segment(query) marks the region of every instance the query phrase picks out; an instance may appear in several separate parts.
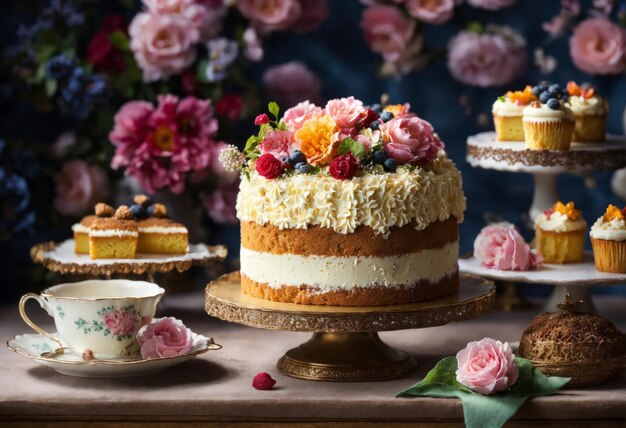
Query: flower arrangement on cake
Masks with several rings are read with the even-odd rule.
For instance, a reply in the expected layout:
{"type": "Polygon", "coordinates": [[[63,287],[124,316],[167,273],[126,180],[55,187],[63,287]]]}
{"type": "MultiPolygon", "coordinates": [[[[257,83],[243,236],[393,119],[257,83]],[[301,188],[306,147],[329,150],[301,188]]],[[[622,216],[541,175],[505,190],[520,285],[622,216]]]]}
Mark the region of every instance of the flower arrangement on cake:
{"type": "Polygon", "coordinates": [[[239,170],[243,176],[237,203],[237,215],[241,222],[242,246],[240,256],[243,292],[257,297],[294,303],[362,306],[406,303],[438,297],[455,292],[458,287],[458,222],[462,221],[465,203],[460,174],[445,153],[443,143],[431,124],[411,111],[408,104],[374,104],[368,106],[353,97],[329,100],[323,108],[306,100],[287,110],[281,118],[278,104],[271,102],[268,107],[269,112],[258,115],[254,121],[260,131],[250,137],[243,152],[232,145],[220,153],[220,158],[228,171],[239,170]]]}

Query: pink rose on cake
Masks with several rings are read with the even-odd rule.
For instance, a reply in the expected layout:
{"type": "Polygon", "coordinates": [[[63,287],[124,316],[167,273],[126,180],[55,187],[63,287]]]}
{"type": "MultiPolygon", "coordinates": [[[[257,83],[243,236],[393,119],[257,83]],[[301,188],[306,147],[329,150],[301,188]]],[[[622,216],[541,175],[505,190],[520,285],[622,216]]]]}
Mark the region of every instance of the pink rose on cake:
{"type": "Polygon", "coordinates": [[[504,343],[490,338],[485,338],[479,341],[469,342],[467,346],[456,354],[458,366],[456,373],[456,380],[476,392],[487,395],[505,390],[516,382],[519,376],[519,369],[515,363],[515,357],[508,343],[504,343]]]}
{"type": "Polygon", "coordinates": [[[431,24],[442,24],[448,21],[452,18],[455,5],[455,0],[406,0],[405,5],[410,15],[421,21],[431,24]]]}
{"type": "Polygon", "coordinates": [[[416,23],[413,19],[406,17],[397,7],[391,6],[374,5],[366,8],[363,13],[360,25],[366,40],[372,50],[384,57],[385,61],[394,62],[399,59],[414,35],[416,23]]]}
{"type": "Polygon", "coordinates": [[[484,227],[474,242],[474,255],[482,265],[488,268],[500,270],[512,270],[517,271],[534,270],[542,263],[543,259],[540,255],[533,253],[529,246],[512,223],[498,223],[484,227]]]}
{"type": "Polygon", "coordinates": [[[321,116],[325,114],[324,110],[307,100],[301,102],[290,108],[284,113],[283,120],[286,125],[291,132],[295,132],[301,128],[304,122],[312,118],[321,116]]]}
{"type": "Polygon", "coordinates": [[[395,118],[379,126],[384,137],[384,147],[389,156],[400,164],[414,163],[423,164],[428,162],[436,158],[439,151],[443,149],[444,145],[434,133],[434,129],[430,123],[417,117],[408,117],[404,118],[395,118]]]}
{"type": "Polygon", "coordinates": [[[588,18],[580,23],[575,29],[570,39],[570,54],[575,65],[581,70],[590,74],[615,74],[622,73],[626,67],[626,37],[625,30],[607,19],[601,18],[588,18]]]}
{"type": "Polygon", "coordinates": [[[276,158],[284,161],[288,158],[291,151],[291,146],[294,142],[294,137],[292,131],[276,130],[267,134],[263,139],[259,147],[261,154],[270,153],[276,158]]]}
{"type": "Polygon", "coordinates": [[[338,127],[342,129],[353,128],[360,119],[361,114],[366,112],[362,102],[356,99],[352,96],[349,97],[329,100],[325,108],[326,113],[332,117],[338,127]]]}
{"type": "Polygon", "coordinates": [[[180,356],[188,353],[192,350],[194,342],[191,330],[184,325],[180,320],[172,317],[164,317],[166,318],[153,319],[151,323],[142,327],[137,334],[137,341],[140,346],[141,354],[144,359],[149,359],[180,356]]]}

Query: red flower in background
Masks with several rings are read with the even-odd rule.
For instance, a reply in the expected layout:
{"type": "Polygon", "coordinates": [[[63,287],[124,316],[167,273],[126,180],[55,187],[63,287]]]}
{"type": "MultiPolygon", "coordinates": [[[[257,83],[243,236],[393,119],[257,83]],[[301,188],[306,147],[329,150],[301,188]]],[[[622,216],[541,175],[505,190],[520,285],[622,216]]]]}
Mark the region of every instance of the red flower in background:
{"type": "Polygon", "coordinates": [[[96,70],[106,72],[121,73],[125,72],[126,68],[123,58],[122,52],[113,45],[110,40],[110,35],[117,31],[121,31],[126,34],[127,32],[127,25],[122,15],[108,15],[104,19],[100,30],[96,33],[88,44],[87,53],[88,61],[93,65],[96,70]]]}
{"type": "Polygon", "coordinates": [[[242,97],[236,94],[232,93],[227,93],[222,96],[216,103],[215,108],[216,113],[222,116],[226,117],[231,120],[235,120],[240,117],[243,106],[243,101],[242,97]]]}

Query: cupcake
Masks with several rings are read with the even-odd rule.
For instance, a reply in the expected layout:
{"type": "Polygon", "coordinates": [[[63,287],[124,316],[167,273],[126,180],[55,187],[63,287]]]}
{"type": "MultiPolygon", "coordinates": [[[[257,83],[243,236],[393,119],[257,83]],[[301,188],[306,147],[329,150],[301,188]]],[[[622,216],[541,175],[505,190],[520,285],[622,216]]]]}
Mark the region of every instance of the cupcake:
{"type": "Polygon", "coordinates": [[[533,93],[539,93],[539,99],[523,109],[523,126],[526,148],[534,150],[551,150],[568,151],[570,147],[574,125],[574,114],[565,104],[568,98],[567,92],[562,90],[558,84],[549,85],[545,82],[532,88],[533,93]]]}
{"type": "Polygon", "coordinates": [[[581,262],[583,260],[584,246],[587,224],[583,218],[580,210],[576,209],[573,202],[570,202],[565,205],[559,201],[550,209],[537,216],[535,221],[536,243],[537,252],[543,257],[545,263],[553,263],[560,264],[581,262]]]}
{"type": "Polygon", "coordinates": [[[613,205],[609,205],[604,215],[598,219],[592,227],[590,233],[592,244],[596,269],[603,272],[620,273],[626,273],[626,207],[620,211],[620,209],[613,205]]]}
{"type": "Polygon", "coordinates": [[[571,81],[567,85],[567,90],[569,94],[569,108],[573,111],[575,118],[575,125],[573,135],[573,141],[582,142],[601,142],[605,141],[605,128],[606,118],[608,111],[608,102],[597,95],[593,87],[584,87],[578,86],[575,82],[571,81]]]}
{"type": "Polygon", "coordinates": [[[497,141],[524,141],[524,135],[522,123],[522,110],[532,102],[538,99],[532,92],[532,87],[527,85],[523,91],[509,91],[504,95],[498,98],[493,104],[492,111],[497,141]]]}

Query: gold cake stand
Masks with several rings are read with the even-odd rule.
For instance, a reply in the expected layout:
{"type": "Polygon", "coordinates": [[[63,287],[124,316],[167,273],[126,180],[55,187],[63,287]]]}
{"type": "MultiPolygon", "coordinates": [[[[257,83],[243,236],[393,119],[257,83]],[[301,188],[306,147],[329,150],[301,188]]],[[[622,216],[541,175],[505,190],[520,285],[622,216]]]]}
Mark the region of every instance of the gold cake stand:
{"type": "Polygon", "coordinates": [[[474,318],[487,313],[494,303],[495,287],[491,281],[461,273],[459,293],[446,297],[414,304],[372,307],[347,307],[303,305],[268,301],[241,294],[239,271],[223,276],[207,285],[205,292],[205,309],[209,315],[228,321],[259,328],[314,333],[310,340],[288,351],[277,363],[278,369],[285,375],[303,379],[323,381],[369,381],[393,379],[412,371],[418,366],[415,358],[405,352],[386,345],[378,336],[378,332],[383,331],[431,327],[474,318]]]}

